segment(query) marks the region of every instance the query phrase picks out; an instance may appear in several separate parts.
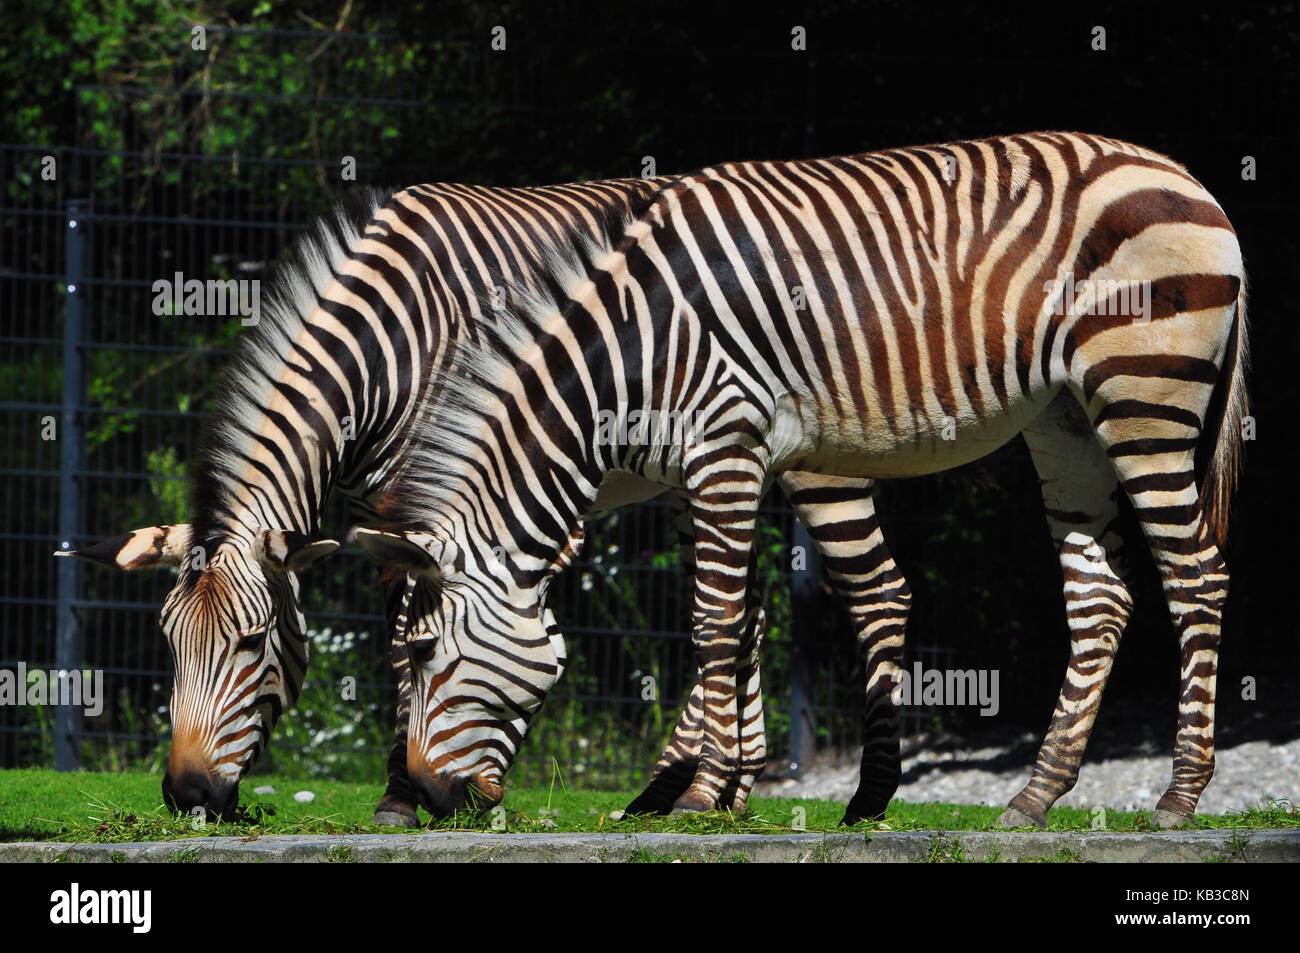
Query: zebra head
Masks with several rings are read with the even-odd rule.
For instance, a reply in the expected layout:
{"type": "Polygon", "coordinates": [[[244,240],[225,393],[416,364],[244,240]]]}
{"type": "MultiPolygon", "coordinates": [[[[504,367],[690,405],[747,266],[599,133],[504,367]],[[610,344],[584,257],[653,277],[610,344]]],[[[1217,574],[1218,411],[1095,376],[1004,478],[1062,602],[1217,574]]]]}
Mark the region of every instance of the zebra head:
{"type": "Polygon", "coordinates": [[[162,785],[165,802],[184,814],[204,811],[209,818],[229,818],[238,804],[238,783],[260,754],[279,715],[297,700],[306,669],[307,645],[296,574],[339,547],[335,540],[312,541],[303,534],[281,530],[258,530],[247,539],[195,541],[188,524],[143,528],[79,551],[57,553],[123,569],[178,568],[178,579],[163,604],[160,623],[172,653],[175,675],[170,711],[173,730],[172,747],[162,785]]]}
{"type": "Polygon", "coordinates": [[[386,567],[407,572],[407,588],[396,626],[405,633],[412,683],[407,746],[407,772],[423,806],[435,817],[447,817],[459,810],[490,808],[504,798],[503,778],[517,754],[533,717],[562,675],[567,662],[564,640],[544,599],[553,577],[575,560],[583,541],[580,524],[552,564],[540,573],[517,577],[490,553],[477,559],[450,539],[417,529],[388,532],[357,529],[357,540],[371,557],[386,567]]]}

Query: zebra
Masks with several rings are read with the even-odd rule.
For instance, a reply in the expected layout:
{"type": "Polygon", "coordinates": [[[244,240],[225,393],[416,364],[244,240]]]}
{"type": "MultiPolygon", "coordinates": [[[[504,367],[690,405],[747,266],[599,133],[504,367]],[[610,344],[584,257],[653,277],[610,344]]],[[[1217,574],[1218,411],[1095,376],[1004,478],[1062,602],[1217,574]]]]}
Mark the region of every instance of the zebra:
{"type": "MultiPolygon", "coordinates": [[[[307,666],[306,622],[299,605],[299,574],[338,549],[336,540],[315,539],[327,495],[340,491],[361,521],[373,521],[377,501],[406,445],[410,424],[454,341],[475,342],[480,324],[492,320],[488,297],[515,284],[546,288],[545,253],[581,237],[600,246],[668,180],[660,177],[516,189],[441,184],[359,195],[309,232],[288,260],[260,323],[241,338],[196,462],[194,524],[142,528],[79,550],[58,552],[122,569],[171,568],[180,570],[160,614],[176,670],[171,705],[173,740],[162,787],[165,801],[179,810],[229,818],[237,809],[239,781],[261,754],[280,715],[297,701],[307,666]]],[[[791,474],[784,483],[799,516],[823,544],[834,579],[852,614],[864,603],[851,569],[870,554],[843,540],[871,505],[864,482],[791,474]]],[[[410,599],[403,576],[384,583],[386,614],[395,637],[390,651],[399,686],[396,735],[388,763],[388,783],[374,814],[375,823],[417,825],[416,797],[406,776],[406,715],[410,692],[406,645],[397,621],[410,599]]],[[[697,688],[646,791],[628,808],[640,811],[667,810],[692,777],[701,739],[702,694],[697,688]]],[[[662,491],[658,486],[614,479],[605,498],[610,506],[662,491]]],[[[762,712],[757,656],[739,681],[746,711],[762,712]]],[[[757,760],[765,750],[761,717],[752,722],[746,745],[757,760]]],[[[748,622],[747,639],[755,645],[764,627],[760,612],[748,622]]],[[[728,803],[742,810],[749,786],[737,786],[728,803]]],[[[878,794],[869,805],[883,812],[878,794]]]]}
{"type": "MultiPolygon", "coordinates": [[[[1182,165],[1146,149],[1099,135],[1050,131],[805,161],[729,163],[670,182],[592,269],[569,261],[564,307],[532,295],[473,352],[461,351],[380,510],[388,528],[357,534],[372,558],[436,582],[441,597],[407,625],[414,681],[408,740],[408,771],[426,807],[438,814],[497,801],[527,725],[558,677],[555,641],[542,622],[544,578],[574,536],[604,474],[623,469],[688,493],[696,543],[693,636],[703,690],[703,742],[695,775],[673,810],[710,810],[747,769],[735,697],[756,505],[773,476],[792,469],[871,480],[941,471],[984,456],[1020,432],[1032,453],[1062,570],[1072,653],[1065,681],[1031,779],[999,819],[1005,826],[1045,825],[1047,809],[1073,785],[1131,604],[1114,526],[1121,489],[1133,504],[1158,569],[1179,640],[1182,680],[1172,779],[1151,818],[1161,828],[1186,823],[1213,771],[1214,690],[1227,571],[1220,553],[1240,468],[1241,428],[1247,412],[1245,274],[1238,241],[1222,208],[1182,165]],[[634,415],[691,424],[672,432],[623,429],[634,415]],[[1207,470],[1198,490],[1193,461],[1204,442],[1207,470]]],[[[896,685],[899,638],[889,628],[868,651],[869,693],[880,699],[896,685]]],[[[881,577],[899,578],[891,560],[881,577]]]]}

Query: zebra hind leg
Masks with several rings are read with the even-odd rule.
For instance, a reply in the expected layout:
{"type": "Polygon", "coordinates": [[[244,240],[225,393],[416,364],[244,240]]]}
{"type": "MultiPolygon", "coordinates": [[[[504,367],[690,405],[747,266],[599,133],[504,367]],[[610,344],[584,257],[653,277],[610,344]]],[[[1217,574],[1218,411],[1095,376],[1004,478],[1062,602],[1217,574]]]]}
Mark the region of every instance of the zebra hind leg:
{"type": "MultiPolygon", "coordinates": [[[[1158,571],[1179,644],[1181,677],[1172,777],[1150,820],[1152,827],[1167,828],[1186,825],[1214,771],[1215,696],[1222,613],[1228,590],[1228,573],[1217,545],[1225,526],[1211,533],[1195,472],[1195,457],[1204,437],[1215,436],[1208,494],[1224,507],[1231,490],[1245,399],[1242,381],[1244,344],[1239,301],[1218,311],[1199,309],[1171,315],[1149,325],[1120,325],[1088,354],[1090,342],[1078,350],[1072,370],[1079,393],[1086,400],[1097,441],[1104,449],[1144,531],[1158,571]],[[1216,390],[1223,395],[1219,418],[1206,427],[1216,390]]],[[[1203,266],[1204,273],[1213,274],[1212,263],[1203,266]]],[[[1199,288],[1205,282],[1183,279],[1199,288]]]]}
{"type": "Polygon", "coordinates": [[[1118,549],[1086,533],[1072,532],[1060,543],[1059,552],[1066,588],[1066,613],[1070,628],[1070,661],[1046,738],[1041,746],[1030,782],[1012,799],[998,821],[1003,827],[1046,826],[1046,814],[1052,805],[1074,787],[1086,747],[1132,604],[1130,594],[1117,567],[1118,549]]]}
{"type": "Polygon", "coordinates": [[[998,821],[1005,827],[1045,826],[1049,807],[1073,788],[1132,604],[1121,554],[1122,541],[1115,531],[1118,484],[1109,460],[1097,443],[1082,409],[1069,393],[1062,393],[1043,415],[1023,432],[1040,478],[1049,529],[1056,544],[1063,575],[1067,623],[1070,630],[1070,661],[1048,732],[1041,747],[1030,782],[1012,800],[998,821]]]}
{"type": "Polygon", "coordinates": [[[1190,455],[1181,468],[1174,465],[1142,467],[1139,461],[1119,458],[1116,462],[1152,549],[1179,642],[1181,686],[1172,779],[1149,821],[1153,828],[1181,827],[1192,819],[1201,794],[1213,776],[1215,764],[1214,743],[1215,699],[1222,613],[1227,596],[1229,579],[1225,563],[1207,528],[1197,493],[1190,455]],[[1174,495],[1186,498],[1182,503],[1170,499],[1174,495]]]}
{"type": "Polygon", "coordinates": [[[1199,798],[1214,774],[1215,760],[1213,738],[1218,649],[1221,635],[1222,609],[1227,596],[1229,578],[1223,559],[1210,537],[1198,508],[1193,547],[1161,547],[1157,558],[1166,597],[1178,631],[1181,667],[1181,692],[1172,781],[1150,819],[1151,826],[1164,829],[1182,826],[1193,818],[1199,798]]]}

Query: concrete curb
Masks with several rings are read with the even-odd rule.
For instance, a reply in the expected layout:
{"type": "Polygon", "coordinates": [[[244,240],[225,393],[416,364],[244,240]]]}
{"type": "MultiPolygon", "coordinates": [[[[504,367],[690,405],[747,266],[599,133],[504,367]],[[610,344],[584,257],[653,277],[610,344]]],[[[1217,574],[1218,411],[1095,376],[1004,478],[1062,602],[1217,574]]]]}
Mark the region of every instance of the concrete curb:
{"type": "Polygon", "coordinates": [[[127,844],[83,844],[48,842],[0,842],[0,862],[273,862],[508,862],[541,863],[625,862],[635,860],[789,862],[1060,861],[1109,862],[1300,862],[1300,830],[1208,830],[1191,832],[1110,833],[998,832],[883,832],[868,834],[726,835],[650,834],[502,834],[427,832],[421,834],[312,836],[276,835],[257,838],[207,838],[127,844]]]}

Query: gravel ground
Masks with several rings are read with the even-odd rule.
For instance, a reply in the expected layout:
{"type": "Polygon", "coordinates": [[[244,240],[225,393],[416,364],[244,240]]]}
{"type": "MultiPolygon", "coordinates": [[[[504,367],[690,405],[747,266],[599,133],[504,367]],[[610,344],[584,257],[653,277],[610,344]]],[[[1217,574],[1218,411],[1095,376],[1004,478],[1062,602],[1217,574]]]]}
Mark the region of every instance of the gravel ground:
{"type": "MultiPolygon", "coordinates": [[[[909,738],[904,744],[903,781],[896,796],[911,802],[937,801],[1004,806],[1030,779],[1038,738],[1027,732],[1009,744],[981,747],[964,746],[959,739],[909,738]]],[[[1216,774],[1200,800],[1198,812],[1219,813],[1260,805],[1261,799],[1287,798],[1300,804],[1300,739],[1278,744],[1259,739],[1216,751],[1216,774]]],[[[1114,810],[1152,810],[1169,782],[1172,768],[1172,754],[1151,752],[1121,757],[1085,758],[1076,787],[1057,803],[1089,810],[1099,805],[1114,810]]],[[[857,788],[859,763],[822,761],[806,768],[799,780],[764,777],[755,793],[771,796],[819,798],[847,802],[857,788]]]]}
{"type": "MultiPolygon", "coordinates": [[[[1300,693],[1270,693],[1268,705],[1243,701],[1231,693],[1221,691],[1216,721],[1216,772],[1197,806],[1200,813],[1238,811],[1280,798],[1300,805],[1300,693]]],[[[912,802],[938,801],[1003,806],[1029,781],[1046,726],[991,726],[977,735],[919,734],[903,739],[903,776],[897,797],[912,802]]],[[[1171,779],[1174,723],[1167,699],[1159,701],[1113,699],[1103,705],[1087,749],[1076,787],[1057,803],[1090,810],[1100,805],[1112,810],[1153,810],[1171,779]]],[[[810,797],[847,802],[857,788],[859,765],[856,752],[853,759],[821,759],[806,765],[798,781],[781,778],[780,763],[770,764],[755,792],[771,796],[810,797]]],[[[1275,681],[1289,689],[1295,678],[1289,674],[1275,681]]]]}

